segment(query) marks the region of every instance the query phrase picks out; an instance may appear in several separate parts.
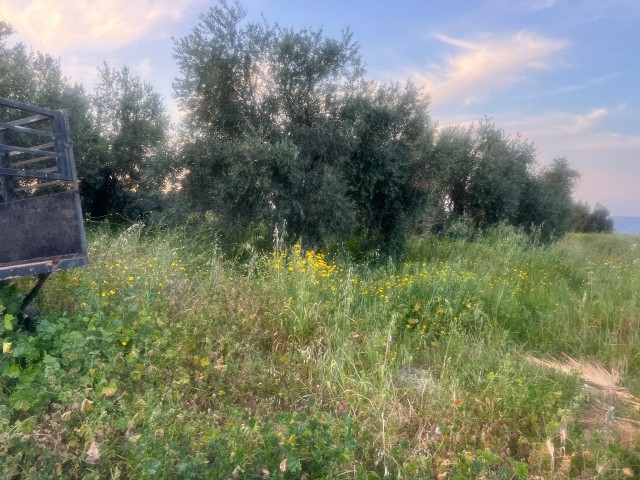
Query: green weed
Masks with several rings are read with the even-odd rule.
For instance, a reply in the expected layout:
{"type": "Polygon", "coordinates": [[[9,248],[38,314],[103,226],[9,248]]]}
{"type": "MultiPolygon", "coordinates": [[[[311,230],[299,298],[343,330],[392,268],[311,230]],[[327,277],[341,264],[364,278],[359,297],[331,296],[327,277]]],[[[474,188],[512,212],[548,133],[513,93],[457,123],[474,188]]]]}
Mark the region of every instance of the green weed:
{"type": "Polygon", "coordinates": [[[90,232],[90,265],[83,269],[53,274],[38,299],[40,314],[35,331],[21,330],[14,312],[30,284],[28,279],[1,287],[0,330],[4,350],[0,361],[0,470],[4,478],[524,478],[537,475],[546,478],[626,478],[640,469],[638,437],[617,430],[598,409],[613,406],[616,413],[637,421],[637,413],[612,399],[584,389],[581,379],[527,364],[524,355],[585,357],[622,370],[624,385],[635,395],[639,390],[640,254],[635,237],[572,234],[556,244],[540,245],[513,229],[503,228],[471,239],[457,238],[415,240],[407,257],[368,265],[295,245],[264,256],[254,252],[232,261],[205,238],[188,237],[182,232],[149,232],[136,226],[119,233],[96,228],[90,232]]]}

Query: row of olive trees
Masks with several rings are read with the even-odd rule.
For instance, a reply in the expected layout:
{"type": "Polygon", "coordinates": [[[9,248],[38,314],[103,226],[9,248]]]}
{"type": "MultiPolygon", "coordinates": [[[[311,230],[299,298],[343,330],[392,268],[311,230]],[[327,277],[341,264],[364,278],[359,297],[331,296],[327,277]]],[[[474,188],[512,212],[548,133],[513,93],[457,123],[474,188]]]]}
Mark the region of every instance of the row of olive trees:
{"type": "Polygon", "coordinates": [[[563,158],[555,159],[550,166],[536,171],[536,154],[533,144],[518,137],[509,137],[486,118],[470,127],[449,127],[441,130],[434,147],[435,164],[434,181],[434,191],[441,207],[440,217],[444,219],[444,224],[466,219],[477,225],[488,225],[504,222],[538,230],[546,237],[563,234],[567,226],[567,220],[572,210],[572,193],[579,176],[563,158]]]}
{"type": "Polygon", "coordinates": [[[354,249],[390,252],[401,248],[409,235],[430,230],[443,231],[460,220],[481,227],[503,222],[535,229],[548,237],[562,235],[579,209],[570,198],[578,176],[562,158],[542,170],[536,168],[536,152],[531,142],[507,135],[487,118],[470,128],[450,127],[438,130],[428,113],[429,97],[412,85],[383,85],[367,80],[357,45],[348,31],[338,39],[326,37],[322,31],[286,29],[276,24],[247,22],[241,5],[222,2],[205,13],[189,35],[176,41],[174,55],[181,72],[174,85],[176,96],[186,116],[182,135],[168,147],[168,122],[162,100],[149,84],[130,74],[126,67],[119,72],[104,65],[98,69],[99,83],[93,94],[86,94],[81,86],[73,85],[62,75],[59,61],[19,45],[9,48],[5,42],[12,30],[0,22],[0,73],[0,96],[69,111],[85,211],[93,217],[122,214],[132,217],[162,208],[168,197],[163,192],[168,179],[179,174],[182,189],[171,200],[179,203],[181,216],[213,218],[216,228],[232,241],[278,228],[315,246],[348,242],[354,249]]]}
{"type": "Polygon", "coordinates": [[[461,220],[482,227],[505,222],[541,233],[546,238],[562,235],[575,208],[571,197],[579,175],[562,159],[556,159],[549,167],[538,169],[533,143],[507,135],[487,118],[472,126],[437,129],[428,112],[429,97],[412,85],[381,85],[366,79],[357,44],[348,31],[336,39],[326,37],[321,30],[291,30],[275,24],[247,22],[241,5],[222,2],[204,13],[190,35],[176,41],[175,54],[181,73],[174,86],[194,137],[182,149],[185,168],[184,195],[198,212],[211,212],[222,230],[233,234],[284,224],[295,238],[302,237],[313,245],[349,241],[356,249],[400,249],[408,235],[429,229],[442,231],[461,220]]]}

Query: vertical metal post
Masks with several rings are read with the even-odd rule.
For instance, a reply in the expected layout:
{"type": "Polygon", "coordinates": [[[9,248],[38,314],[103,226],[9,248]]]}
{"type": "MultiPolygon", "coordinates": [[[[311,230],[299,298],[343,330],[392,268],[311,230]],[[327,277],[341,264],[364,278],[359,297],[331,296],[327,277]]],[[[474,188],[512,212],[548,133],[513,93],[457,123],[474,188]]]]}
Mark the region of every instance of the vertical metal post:
{"type": "Polygon", "coordinates": [[[51,121],[52,129],[54,136],[54,151],[63,155],[56,159],[56,165],[59,173],[69,176],[69,165],[70,161],[69,156],[69,149],[67,144],[71,144],[71,138],[62,138],[65,126],[65,113],[61,111],[56,111],[54,116],[51,121]]]}
{"type": "MultiPolygon", "coordinates": [[[[0,175],[0,180],[1,185],[3,202],[8,202],[13,200],[13,178],[5,175],[0,175]]],[[[5,168],[10,168],[9,152],[4,150],[0,150],[0,167],[5,168]]],[[[4,145],[4,135],[0,130],[0,145],[4,145]]]]}
{"type": "MultiPolygon", "coordinates": [[[[72,190],[76,199],[74,200],[78,224],[82,226],[84,221],[82,214],[80,195],[75,162],[73,151],[73,142],[67,113],[63,110],[58,114],[60,128],[58,131],[61,138],[63,149],[65,154],[64,156],[66,164],[65,172],[72,180],[72,190]]],[[[84,228],[80,228],[82,255],[87,256],[87,246],[84,228]]]]}
{"type": "Polygon", "coordinates": [[[21,325],[24,329],[29,331],[33,331],[35,326],[33,320],[34,320],[33,315],[26,315],[25,311],[29,305],[40,291],[45,282],[49,278],[50,272],[41,274],[37,275],[38,280],[36,284],[33,288],[24,299],[21,305],[18,313],[18,317],[21,325]]]}

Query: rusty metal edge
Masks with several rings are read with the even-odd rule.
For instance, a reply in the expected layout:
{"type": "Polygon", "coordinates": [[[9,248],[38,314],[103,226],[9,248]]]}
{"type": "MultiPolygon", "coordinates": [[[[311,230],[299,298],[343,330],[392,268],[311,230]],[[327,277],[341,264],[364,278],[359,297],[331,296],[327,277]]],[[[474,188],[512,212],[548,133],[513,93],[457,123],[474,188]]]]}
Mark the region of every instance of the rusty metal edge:
{"type": "Polygon", "coordinates": [[[17,265],[0,267],[0,281],[9,280],[25,276],[36,275],[58,271],[73,268],[80,267],[88,264],[88,257],[85,255],[55,260],[51,259],[27,263],[22,263],[17,265]]]}

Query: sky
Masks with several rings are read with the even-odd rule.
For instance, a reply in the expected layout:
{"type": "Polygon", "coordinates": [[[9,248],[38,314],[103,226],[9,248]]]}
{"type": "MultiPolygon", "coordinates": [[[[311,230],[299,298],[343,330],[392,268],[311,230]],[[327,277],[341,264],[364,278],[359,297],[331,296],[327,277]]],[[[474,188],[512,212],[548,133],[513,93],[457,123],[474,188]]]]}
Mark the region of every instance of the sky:
{"type": "MultiPolygon", "coordinates": [[[[600,202],[615,216],[640,216],[640,0],[299,0],[243,0],[249,22],[265,20],[285,27],[322,29],[327,36],[339,36],[345,28],[351,29],[367,68],[367,77],[384,83],[412,81],[431,95],[430,114],[439,126],[469,124],[487,116],[508,133],[533,141],[538,151],[538,164],[542,167],[558,157],[565,157],[581,175],[574,197],[593,206],[600,202]]],[[[173,58],[174,40],[187,35],[198,23],[198,17],[216,3],[211,0],[0,0],[0,18],[9,22],[17,32],[12,38],[60,59],[65,73],[91,92],[97,80],[97,67],[105,61],[118,70],[125,65],[136,75],[151,83],[163,97],[174,122],[179,118],[171,84],[180,73],[173,58]]]]}

